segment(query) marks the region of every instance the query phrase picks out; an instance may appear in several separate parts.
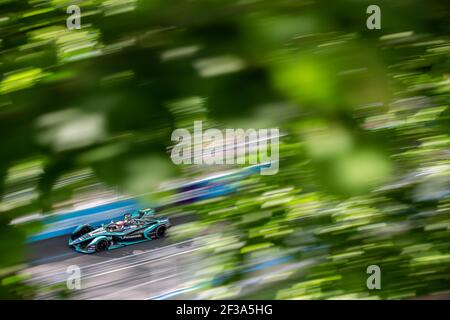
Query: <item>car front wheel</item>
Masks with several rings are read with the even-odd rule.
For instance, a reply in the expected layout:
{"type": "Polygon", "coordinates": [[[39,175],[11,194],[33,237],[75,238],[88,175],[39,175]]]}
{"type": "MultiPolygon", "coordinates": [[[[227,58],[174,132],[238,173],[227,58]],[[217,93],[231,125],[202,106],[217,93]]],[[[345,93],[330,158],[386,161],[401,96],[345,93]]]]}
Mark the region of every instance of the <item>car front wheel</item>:
{"type": "Polygon", "coordinates": [[[160,226],[156,231],[156,236],[157,238],[161,238],[164,237],[166,231],[166,227],[164,226],[160,226]]]}

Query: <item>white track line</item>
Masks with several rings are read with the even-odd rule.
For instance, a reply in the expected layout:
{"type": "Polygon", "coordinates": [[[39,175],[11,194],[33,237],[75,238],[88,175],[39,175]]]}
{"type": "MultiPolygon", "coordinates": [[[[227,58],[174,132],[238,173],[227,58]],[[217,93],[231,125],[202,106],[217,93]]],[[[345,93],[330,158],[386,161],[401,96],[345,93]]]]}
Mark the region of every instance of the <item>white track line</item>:
{"type": "Polygon", "coordinates": [[[106,295],[103,295],[101,298],[102,300],[109,296],[114,295],[138,288],[146,285],[160,281],[165,280],[172,278],[176,276],[176,274],[171,274],[171,275],[148,281],[133,286],[127,287],[125,288],[106,295]]]}
{"type": "Polygon", "coordinates": [[[81,276],[83,280],[100,276],[132,268],[149,263],[165,260],[170,258],[176,256],[200,250],[203,248],[201,247],[193,249],[175,253],[170,255],[164,256],[159,258],[151,259],[135,264],[134,264],[119,268],[110,270],[100,273],[94,274],[96,273],[89,274],[85,276],[81,276]]]}
{"type": "MultiPolygon", "coordinates": [[[[117,258],[114,258],[107,260],[99,262],[84,266],[81,267],[82,270],[96,266],[107,264],[114,263],[120,260],[126,259],[130,259],[136,257],[138,257],[144,254],[148,254],[163,250],[180,245],[195,241],[196,240],[203,238],[204,237],[197,237],[199,238],[185,240],[180,242],[161,247],[144,251],[136,254],[132,254],[117,258]]],[[[56,272],[49,275],[43,275],[35,277],[33,277],[33,280],[45,279],[46,278],[61,274],[66,274],[66,270],[64,268],[63,271],[56,272]]]]}

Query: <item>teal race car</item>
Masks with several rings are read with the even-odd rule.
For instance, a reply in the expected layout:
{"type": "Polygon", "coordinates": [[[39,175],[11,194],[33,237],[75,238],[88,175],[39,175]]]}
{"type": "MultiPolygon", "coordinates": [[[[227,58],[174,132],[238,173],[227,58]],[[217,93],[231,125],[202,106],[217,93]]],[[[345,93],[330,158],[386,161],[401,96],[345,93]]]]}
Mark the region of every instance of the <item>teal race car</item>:
{"type": "Polygon", "coordinates": [[[125,214],[123,220],[119,221],[112,221],[108,224],[104,224],[95,228],[90,225],[79,225],[72,233],[69,240],[69,246],[82,253],[94,253],[102,251],[109,250],[129,245],[164,237],[167,229],[171,227],[169,219],[164,217],[154,217],[155,213],[153,209],[143,209],[130,214],[125,214]]]}

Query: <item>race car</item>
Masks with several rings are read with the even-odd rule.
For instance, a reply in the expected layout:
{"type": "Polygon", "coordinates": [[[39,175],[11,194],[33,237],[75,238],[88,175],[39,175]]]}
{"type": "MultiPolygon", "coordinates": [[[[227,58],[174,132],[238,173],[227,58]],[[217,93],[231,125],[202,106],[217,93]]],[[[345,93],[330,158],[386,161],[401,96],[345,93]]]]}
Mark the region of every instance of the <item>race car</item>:
{"type": "Polygon", "coordinates": [[[110,250],[129,245],[164,237],[167,229],[171,227],[170,219],[163,217],[154,217],[155,213],[153,209],[143,209],[130,214],[125,214],[123,220],[119,221],[112,221],[107,224],[103,224],[99,227],[95,228],[87,224],[78,226],[72,233],[69,240],[69,246],[82,253],[94,253],[107,250],[110,250]]]}

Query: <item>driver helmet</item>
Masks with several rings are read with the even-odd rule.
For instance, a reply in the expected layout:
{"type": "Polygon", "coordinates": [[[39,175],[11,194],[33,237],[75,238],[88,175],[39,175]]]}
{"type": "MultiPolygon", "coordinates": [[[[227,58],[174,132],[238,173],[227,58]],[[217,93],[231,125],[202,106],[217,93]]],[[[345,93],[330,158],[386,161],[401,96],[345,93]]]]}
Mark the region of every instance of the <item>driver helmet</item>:
{"type": "Polygon", "coordinates": [[[118,229],[122,229],[124,226],[124,222],[123,221],[120,221],[116,222],[116,225],[118,229]]]}

